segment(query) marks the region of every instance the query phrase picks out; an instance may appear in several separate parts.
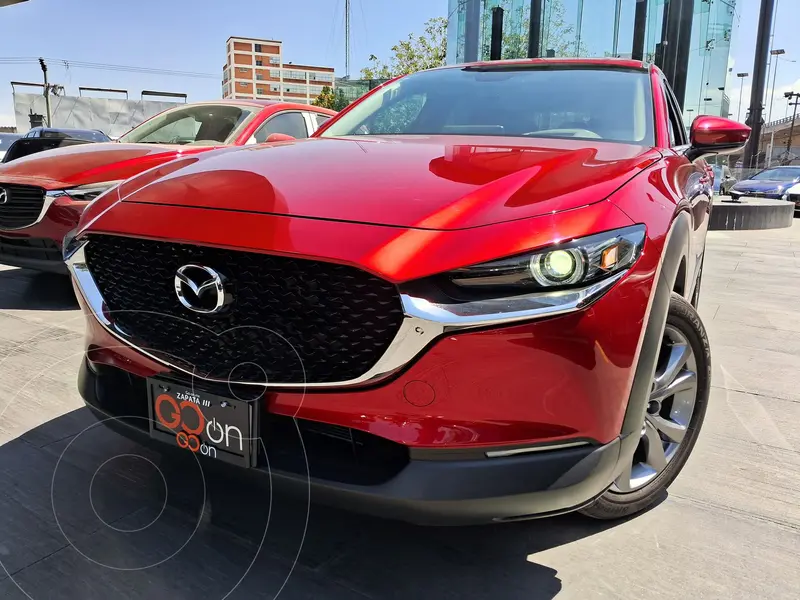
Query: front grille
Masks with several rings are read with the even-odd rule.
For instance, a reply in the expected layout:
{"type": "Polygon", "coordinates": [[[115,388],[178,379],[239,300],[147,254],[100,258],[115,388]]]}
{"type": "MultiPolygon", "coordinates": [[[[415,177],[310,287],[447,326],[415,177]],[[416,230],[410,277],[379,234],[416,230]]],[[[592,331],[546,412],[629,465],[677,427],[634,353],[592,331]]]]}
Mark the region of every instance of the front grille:
{"type": "Polygon", "coordinates": [[[41,213],[45,199],[45,190],[39,187],[20,185],[0,184],[0,229],[17,229],[29,226],[35,223],[41,213]]]}
{"type": "Polygon", "coordinates": [[[92,236],[85,249],[86,261],[116,325],[146,350],[191,370],[203,378],[255,383],[321,383],[347,381],[365,374],[381,357],[394,338],[404,318],[396,286],[349,266],[239,251],[112,236],[92,236]],[[225,312],[216,315],[198,314],[180,305],[173,284],[178,269],[188,263],[209,266],[225,276],[232,285],[233,301],[225,312]]]}
{"type": "Polygon", "coordinates": [[[800,205],[800,194],[788,194],[788,201],[792,202],[796,205],[800,205]]]}
{"type": "Polygon", "coordinates": [[[0,263],[3,256],[59,262],[63,260],[61,248],[52,240],[44,238],[13,238],[0,236],[0,263]]]}

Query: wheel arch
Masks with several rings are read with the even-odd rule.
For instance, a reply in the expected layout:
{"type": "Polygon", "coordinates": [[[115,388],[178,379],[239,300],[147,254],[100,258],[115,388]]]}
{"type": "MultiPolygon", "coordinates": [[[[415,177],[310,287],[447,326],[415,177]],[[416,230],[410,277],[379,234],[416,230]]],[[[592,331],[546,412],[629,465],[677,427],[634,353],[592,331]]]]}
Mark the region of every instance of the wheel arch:
{"type": "Polygon", "coordinates": [[[686,280],[692,225],[691,217],[686,211],[680,211],[673,219],[665,241],[653,289],[641,346],[621,430],[622,443],[618,468],[622,468],[625,462],[631,458],[637,446],[647,404],[653,375],[655,370],[670,303],[671,292],[675,291],[681,294],[690,287],[686,280]]]}

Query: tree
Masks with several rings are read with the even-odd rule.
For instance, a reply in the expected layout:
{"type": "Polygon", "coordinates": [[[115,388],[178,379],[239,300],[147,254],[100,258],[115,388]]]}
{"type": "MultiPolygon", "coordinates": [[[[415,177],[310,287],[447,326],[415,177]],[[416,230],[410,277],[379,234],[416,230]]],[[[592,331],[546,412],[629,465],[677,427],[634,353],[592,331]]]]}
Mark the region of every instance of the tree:
{"type": "Polygon", "coordinates": [[[333,110],[340,111],[347,107],[350,103],[350,102],[345,95],[343,89],[338,89],[336,92],[335,97],[332,108],[333,110]]]}
{"type": "Polygon", "coordinates": [[[375,55],[371,55],[369,59],[370,65],[361,70],[362,79],[387,79],[445,65],[446,56],[447,28],[447,19],[443,17],[437,17],[426,22],[424,34],[418,37],[413,33],[409,35],[407,39],[399,42],[391,48],[393,55],[388,63],[380,61],[375,55]]]}
{"type": "MultiPolygon", "coordinates": [[[[563,0],[548,0],[542,21],[541,40],[541,55],[546,56],[549,50],[557,57],[586,56],[586,49],[583,44],[577,45],[576,26],[566,22],[563,0]]],[[[527,4],[513,9],[511,0],[501,0],[494,5],[503,7],[505,12],[504,17],[502,52],[502,59],[523,58],[527,57],[530,21],[530,8],[527,4]]],[[[484,11],[481,24],[482,41],[481,56],[482,60],[489,60],[491,40],[491,11],[484,11]]]]}
{"type": "Polygon", "coordinates": [[[324,86],[319,95],[312,103],[312,105],[324,108],[335,110],[334,107],[336,99],[332,89],[328,86],[324,86]]]}

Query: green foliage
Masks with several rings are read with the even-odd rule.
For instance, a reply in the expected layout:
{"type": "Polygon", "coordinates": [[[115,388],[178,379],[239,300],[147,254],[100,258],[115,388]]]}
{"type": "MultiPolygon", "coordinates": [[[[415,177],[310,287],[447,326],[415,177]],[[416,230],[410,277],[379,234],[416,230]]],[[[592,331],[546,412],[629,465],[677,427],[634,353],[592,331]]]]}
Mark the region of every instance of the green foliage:
{"type": "Polygon", "coordinates": [[[362,79],[387,79],[445,65],[446,56],[447,26],[447,19],[443,17],[438,17],[429,20],[425,25],[425,33],[418,37],[413,33],[392,47],[393,56],[388,63],[380,61],[375,55],[371,55],[369,59],[370,65],[361,70],[362,79]]]}
{"type": "MultiPolygon", "coordinates": [[[[576,47],[576,31],[575,26],[566,22],[563,0],[549,0],[546,4],[545,13],[542,20],[541,56],[546,56],[547,50],[553,50],[556,57],[586,56],[585,46],[576,47]]],[[[513,0],[501,0],[493,5],[503,7],[505,12],[504,17],[502,59],[523,58],[527,57],[530,21],[530,7],[528,3],[516,8],[511,7],[513,0]]],[[[482,60],[489,60],[491,40],[491,11],[484,11],[482,18],[482,41],[481,56],[482,60]]]]}
{"type": "Polygon", "coordinates": [[[324,108],[335,110],[334,105],[335,107],[336,98],[334,94],[332,89],[328,86],[324,86],[319,95],[312,103],[312,105],[324,108]]]}
{"type": "Polygon", "coordinates": [[[343,90],[340,89],[336,91],[335,97],[332,108],[333,110],[340,111],[347,107],[350,103],[350,102],[345,95],[343,90]]]}

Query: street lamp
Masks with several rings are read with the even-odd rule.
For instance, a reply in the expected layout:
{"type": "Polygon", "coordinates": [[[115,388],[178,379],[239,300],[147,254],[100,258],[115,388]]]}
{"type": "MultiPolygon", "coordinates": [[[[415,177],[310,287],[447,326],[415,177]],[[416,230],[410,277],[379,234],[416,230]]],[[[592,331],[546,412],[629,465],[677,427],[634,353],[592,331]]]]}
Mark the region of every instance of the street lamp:
{"type": "Polygon", "coordinates": [[[770,99],[767,123],[771,123],[771,117],[774,100],[774,96],[777,73],[779,58],[781,55],[785,54],[785,49],[775,49],[770,51],[770,54],[775,57],[774,63],[772,88],[770,94],[770,99]]]}
{"type": "Polygon", "coordinates": [[[741,114],[742,98],[743,86],[744,78],[749,77],[749,73],[737,73],[737,77],[741,79],[740,88],[740,96],[738,108],[737,121],[741,122],[741,114]]]}

